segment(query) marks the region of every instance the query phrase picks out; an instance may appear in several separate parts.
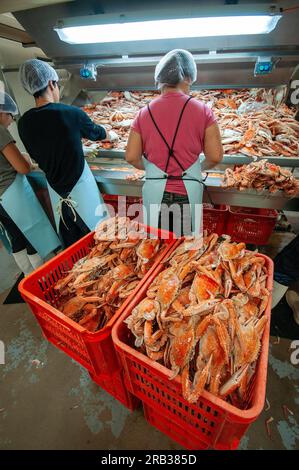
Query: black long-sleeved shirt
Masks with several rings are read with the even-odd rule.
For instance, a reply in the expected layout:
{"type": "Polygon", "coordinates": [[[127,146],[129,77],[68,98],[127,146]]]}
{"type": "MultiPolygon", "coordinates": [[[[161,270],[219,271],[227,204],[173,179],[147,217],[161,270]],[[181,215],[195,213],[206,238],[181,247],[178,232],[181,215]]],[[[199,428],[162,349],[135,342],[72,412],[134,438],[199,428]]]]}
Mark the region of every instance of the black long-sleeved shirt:
{"type": "Polygon", "coordinates": [[[37,108],[33,108],[26,112],[20,119],[18,123],[18,128],[19,134],[28,153],[38,164],[40,168],[44,171],[47,179],[52,188],[60,195],[65,195],[69,193],[78,181],[82,173],[84,166],[84,156],[82,146],[81,138],[87,138],[91,140],[103,140],[106,136],[106,130],[101,126],[94,124],[87,114],[79,108],[59,103],[50,103],[37,108]]]}

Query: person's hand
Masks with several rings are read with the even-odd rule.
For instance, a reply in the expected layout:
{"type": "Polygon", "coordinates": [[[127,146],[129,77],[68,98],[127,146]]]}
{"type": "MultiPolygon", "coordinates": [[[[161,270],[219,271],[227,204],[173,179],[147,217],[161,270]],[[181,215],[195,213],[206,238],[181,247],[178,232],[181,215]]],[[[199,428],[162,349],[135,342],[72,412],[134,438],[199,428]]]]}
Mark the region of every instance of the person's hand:
{"type": "Polygon", "coordinates": [[[119,138],[117,134],[117,133],[112,130],[111,130],[107,132],[107,140],[109,140],[111,142],[118,142],[119,138]]]}
{"type": "Polygon", "coordinates": [[[37,169],[38,168],[38,164],[32,161],[32,160],[28,154],[26,153],[22,153],[23,156],[25,160],[29,163],[30,167],[30,170],[33,171],[37,169]]]}
{"type": "Polygon", "coordinates": [[[27,162],[30,163],[31,163],[31,161],[30,156],[26,153],[22,152],[22,155],[27,162]]]}
{"type": "Polygon", "coordinates": [[[31,162],[30,167],[31,165],[31,171],[33,171],[39,168],[37,163],[31,162]]]}
{"type": "Polygon", "coordinates": [[[83,145],[83,152],[85,157],[91,158],[95,158],[98,154],[99,151],[98,144],[90,144],[92,145],[88,146],[83,145]]]}

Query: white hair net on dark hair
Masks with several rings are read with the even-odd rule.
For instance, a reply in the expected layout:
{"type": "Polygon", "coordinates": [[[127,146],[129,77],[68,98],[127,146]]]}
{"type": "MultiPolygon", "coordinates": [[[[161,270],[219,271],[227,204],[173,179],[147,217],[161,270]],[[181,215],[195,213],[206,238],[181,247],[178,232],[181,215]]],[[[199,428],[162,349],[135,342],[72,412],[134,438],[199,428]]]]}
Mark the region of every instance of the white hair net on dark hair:
{"type": "Polygon", "coordinates": [[[54,68],[47,63],[43,61],[36,59],[29,59],[22,64],[20,68],[20,79],[23,86],[26,91],[33,95],[37,92],[47,87],[49,82],[49,81],[53,81],[58,82],[59,78],[54,68]]]}
{"type": "Polygon", "coordinates": [[[10,95],[6,92],[0,91],[0,112],[3,113],[12,114],[13,116],[18,114],[18,109],[17,105],[10,95]]]}
{"type": "Polygon", "coordinates": [[[171,86],[175,86],[183,81],[189,81],[191,84],[195,82],[197,77],[197,70],[196,66],[195,61],[192,55],[189,51],[181,49],[176,49],[167,53],[159,62],[156,67],[155,72],[155,79],[156,85],[160,88],[165,85],[171,86]]]}

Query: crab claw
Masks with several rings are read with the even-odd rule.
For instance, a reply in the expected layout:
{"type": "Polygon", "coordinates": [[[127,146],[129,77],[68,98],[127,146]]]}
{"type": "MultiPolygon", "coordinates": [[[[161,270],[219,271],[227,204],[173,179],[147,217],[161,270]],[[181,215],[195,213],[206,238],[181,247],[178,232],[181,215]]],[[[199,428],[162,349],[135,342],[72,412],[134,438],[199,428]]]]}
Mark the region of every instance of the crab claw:
{"type": "Polygon", "coordinates": [[[213,356],[212,354],[204,368],[200,371],[196,372],[193,384],[191,384],[189,377],[189,366],[187,365],[184,369],[181,377],[183,397],[190,403],[196,403],[201,395],[208,380],[212,362],[213,356]]]}
{"type": "Polygon", "coordinates": [[[225,397],[233,392],[237,388],[238,388],[242,381],[242,380],[247,372],[249,365],[247,364],[243,366],[233,374],[229,380],[221,387],[220,391],[220,395],[221,397],[225,397]]]}
{"type": "Polygon", "coordinates": [[[222,300],[220,299],[208,299],[210,300],[205,300],[193,305],[190,305],[190,307],[186,308],[183,313],[185,317],[196,315],[204,315],[213,310],[216,305],[217,304],[222,300]]]}
{"type": "Polygon", "coordinates": [[[135,341],[135,345],[137,348],[142,346],[144,340],[143,336],[140,336],[136,337],[135,341]]]}

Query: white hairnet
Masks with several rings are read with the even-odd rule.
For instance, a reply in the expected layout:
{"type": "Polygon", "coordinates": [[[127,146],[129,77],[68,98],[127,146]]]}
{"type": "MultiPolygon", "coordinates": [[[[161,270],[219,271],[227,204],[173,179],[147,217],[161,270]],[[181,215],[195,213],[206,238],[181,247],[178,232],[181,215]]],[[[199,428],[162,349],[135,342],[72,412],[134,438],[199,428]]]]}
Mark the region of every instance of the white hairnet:
{"type": "Polygon", "coordinates": [[[195,62],[193,57],[191,53],[186,50],[180,49],[176,49],[167,53],[160,61],[157,65],[155,69],[155,79],[156,85],[160,88],[164,85],[174,86],[183,81],[187,80],[191,82],[191,84],[195,82],[197,77],[197,70],[195,62]]]}
{"type": "Polygon", "coordinates": [[[0,92],[0,112],[2,113],[6,113],[14,115],[17,115],[18,113],[18,109],[17,105],[10,95],[5,92],[1,91],[3,92],[0,92]]]}
{"type": "Polygon", "coordinates": [[[20,79],[22,84],[26,91],[33,95],[37,92],[48,86],[49,81],[54,81],[58,82],[59,78],[55,70],[47,63],[43,61],[36,59],[29,59],[22,64],[20,68],[20,79]]]}

